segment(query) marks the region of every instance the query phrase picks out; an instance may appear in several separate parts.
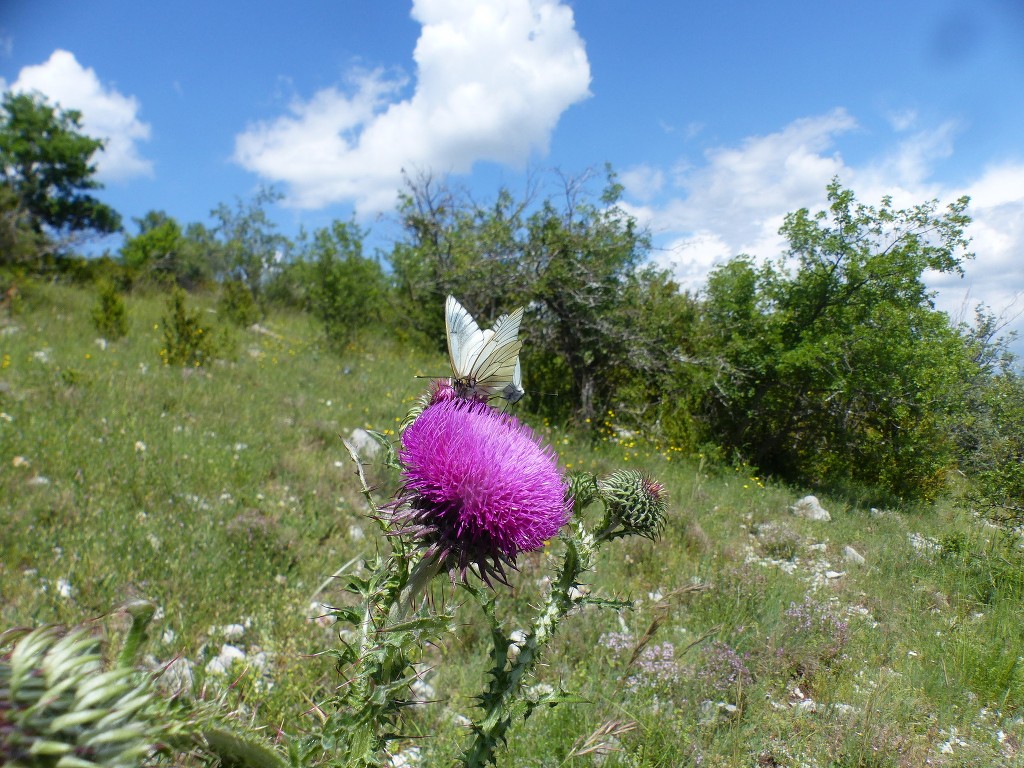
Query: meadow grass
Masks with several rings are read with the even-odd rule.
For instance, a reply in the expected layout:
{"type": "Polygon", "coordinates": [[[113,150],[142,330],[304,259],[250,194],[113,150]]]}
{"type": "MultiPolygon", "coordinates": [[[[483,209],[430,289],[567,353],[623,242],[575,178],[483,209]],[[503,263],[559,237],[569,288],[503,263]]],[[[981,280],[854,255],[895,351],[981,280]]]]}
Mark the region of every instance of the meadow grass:
{"type": "MultiPolygon", "coordinates": [[[[341,438],[359,427],[392,435],[412,401],[447,365],[444,359],[369,334],[337,353],[326,350],[307,316],[273,313],[257,330],[229,329],[212,310],[213,299],[189,297],[219,337],[220,359],[204,368],[180,369],[160,362],[164,297],[148,294],[128,296],[128,336],[102,344],[89,318],[97,296],[90,290],[38,284],[27,289],[18,315],[0,321],[0,626],[93,622],[119,629],[117,606],[133,596],[151,599],[161,608],[148,648],[155,666],[180,656],[193,662],[198,695],[222,699],[254,722],[295,733],[312,726],[316,707],[338,683],[326,652],[338,639],[316,605],[340,599],[331,575],[388,545],[376,538],[341,438]],[[227,642],[247,652],[246,661],[226,676],[206,667],[227,642]]],[[[651,473],[670,490],[670,517],[660,541],[625,539],[603,549],[589,589],[634,602],[623,614],[591,608],[569,618],[531,685],[569,690],[587,701],[539,711],[512,733],[502,766],[817,765],[821,766],[1016,765],[1024,736],[1024,551],[949,504],[875,510],[824,497],[832,522],[813,522],[792,516],[788,507],[805,492],[768,482],[745,467],[714,466],[679,449],[615,430],[615,414],[607,414],[596,439],[529,416],[520,412],[559,452],[564,467],[600,472],[633,465],[651,473]],[[846,559],[847,546],[864,555],[864,565],[846,559]]],[[[487,665],[487,631],[469,602],[460,609],[461,632],[429,653],[430,704],[412,710],[405,725],[422,765],[446,765],[458,749],[487,665]]],[[[499,614],[511,629],[540,602],[550,570],[549,552],[527,556],[499,601],[499,614]]],[[[395,489],[398,478],[371,461],[368,471],[383,498],[395,489]]]]}

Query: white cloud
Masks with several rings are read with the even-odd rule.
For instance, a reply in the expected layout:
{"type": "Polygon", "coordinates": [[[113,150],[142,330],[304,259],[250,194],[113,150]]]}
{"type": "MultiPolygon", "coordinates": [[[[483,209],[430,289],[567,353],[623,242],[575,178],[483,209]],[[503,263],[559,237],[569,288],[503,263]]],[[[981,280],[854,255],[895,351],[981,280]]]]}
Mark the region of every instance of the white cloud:
{"type": "MultiPolygon", "coordinates": [[[[955,317],[971,318],[974,303],[983,302],[999,313],[1009,307],[1010,314],[1024,307],[1024,163],[1006,163],[989,168],[979,178],[960,184],[939,183],[932,178],[936,163],[952,155],[958,124],[951,122],[901,137],[890,150],[853,167],[836,151],[842,135],[858,127],[853,118],[841,109],[825,115],[799,119],[774,134],[746,138],[737,145],[706,151],[703,165],[689,165],[677,178],[677,186],[655,200],[637,196],[642,205],[631,205],[628,210],[649,227],[662,247],[654,253],[656,262],[672,271],[684,287],[699,291],[713,267],[743,252],[764,260],[781,254],[786,244],[777,234],[786,213],[805,207],[815,211],[826,206],[825,186],[835,175],[865,203],[877,206],[883,195],[892,195],[895,206],[906,207],[937,198],[943,206],[963,195],[971,196],[969,234],[976,259],[965,264],[966,280],[952,275],[927,275],[929,285],[939,291],[937,305],[955,317]]],[[[656,174],[657,169],[642,167],[642,179],[656,174]]],[[[1024,332],[1024,319],[1019,319],[1010,326],[1024,332]]]]}
{"type": "Polygon", "coordinates": [[[673,270],[687,288],[699,289],[712,266],[740,253],[767,255],[777,253],[782,246],[777,231],[786,212],[813,205],[823,199],[825,186],[834,175],[843,175],[846,167],[837,153],[829,154],[838,135],[856,129],[856,121],[843,110],[835,110],[825,115],[800,119],[774,134],[747,138],[736,147],[719,147],[707,151],[703,165],[690,165],[676,173],[677,196],[656,207],[649,205],[641,219],[647,222],[654,233],[670,241],[657,260],[673,270]]]}
{"type": "Polygon", "coordinates": [[[623,186],[626,194],[643,201],[649,200],[661,191],[665,183],[665,173],[659,169],[646,165],[640,165],[627,170],[619,174],[619,180],[623,186]]]}
{"type": "Polygon", "coordinates": [[[352,76],[348,89],[324,88],[307,101],[295,100],[288,115],[253,125],[236,137],[235,161],[269,181],[287,184],[288,202],[299,207],[316,208],[343,201],[354,201],[363,212],[384,210],[393,206],[403,170],[466,173],[477,160],[520,166],[534,153],[544,153],[559,118],[569,106],[589,96],[590,69],[582,41],[576,33],[571,9],[555,0],[415,0],[412,15],[423,27],[413,55],[417,68],[413,93],[406,98],[398,98],[407,82],[379,71],[352,76]]]}
{"type": "Polygon", "coordinates": [[[137,142],[149,140],[150,126],[138,119],[139,103],[134,97],[123,95],[112,87],[103,85],[92,68],[82,67],[71,52],[57,49],[44,64],[23,67],[9,89],[16,92],[39,92],[64,109],[73,109],[81,112],[83,133],[106,140],[106,147],[96,155],[98,177],[102,180],[122,180],[137,176],[152,175],[152,163],[140,155],[137,142]]]}
{"type": "Polygon", "coordinates": [[[907,107],[907,109],[895,110],[887,115],[887,119],[891,127],[894,131],[901,132],[908,130],[913,127],[917,123],[918,115],[916,110],[907,107]]]}
{"type": "MultiPolygon", "coordinates": [[[[948,275],[936,275],[929,282],[940,291],[938,305],[955,316],[965,310],[969,320],[974,305],[980,302],[987,304],[998,314],[1014,315],[1024,309],[1024,163],[1009,163],[989,168],[977,179],[962,188],[950,189],[942,199],[951,199],[966,194],[972,198],[968,212],[974,219],[967,233],[972,237],[971,248],[976,254],[975,260],[965,265],[966,279],[960,280],[948,275]]],[[[1024,324],[1019,317],[1012,327],[1024,333],[1024,324]]]]}

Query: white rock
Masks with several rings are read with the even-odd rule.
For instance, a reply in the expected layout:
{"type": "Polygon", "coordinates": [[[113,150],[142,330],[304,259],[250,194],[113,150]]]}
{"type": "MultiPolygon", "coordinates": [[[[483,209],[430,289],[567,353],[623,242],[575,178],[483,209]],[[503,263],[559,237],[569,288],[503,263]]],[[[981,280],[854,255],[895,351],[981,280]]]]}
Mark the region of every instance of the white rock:
{"type": "Polygon", "coordinates": [[[351,431],[349,435],[349,442],[353,447],[358,455],[363,458],[372,458],[377,455],[381,448],[380,444],[365,430],[360,428],[356,428],[351,431]]]}
{"type": "Polygon", "coordinates": [[[219,655],[208,662],[205,669],[207,674],[222,675],[226,675],[235,661],[244,661],[246,657],[244,652],[237,647],[229,644],[222,645],[219,655]]]}
{"type": "Polygon", "coordinates": [[[418,747],[413,746],[392,756],[391,761],[392,768],[413,768],[419,765],[421,760],[421,753],[418,747]]]}
{"type": "Polygon", "coordinates": [[[71,599],[74,595],[74,587],[66,580],[61,578],[57,580],[57,591],[60,596],[66,599],[71,599]]]}
{"type": "Polygon", "coordinates": [[[790,508],[793,514],[806,519],[816,521],[831,521],[831,516],[829,512],[822,507],[818,499],[812,495],[808,495],[799,500],[790,508]]]}
{"type": "Polygon", "coordinates": [[[846,573],[833,570],[827,570],[824,575],[828,579],[835,579],[840,578],[846,575],[846,573]]]}
{"type": "Polygon", "coordinates": [[[178,694],[191,692],[194,682],[192,663],[188,659],[179,656],[167,664],[163,672],[158,679],[158,684],[172,694],[178,694]]]}
{"type": "Polygon", "coordinates": [[[863,565],[866,561],[863,555],[862,555],[855,549],[851,546],[846,546],[844,549],[844,556],[847,561],[859,565],[863,565]]]}
{"type": "Polygon", "coordinates": [[[938,552],[941,548],[936,541],[921,534],[916,532],[908,533],[908,540],[911,546],[916,550],[931,553],[938,552]]]}
{"type": "Polygon", "coordinates": [[[234,641],[240,640],[245,634],[245,626],[236,623],[223,626],[221,629],[221,633],[226,639],[234,641]]]}
{"type": "Polygon", "coordinates": [[[248,661],[257,671],[261,673],[266,669],[269,660],[267,652],[259,651],[248,656],[248,661]]]}
{"type": "Polygon", "coordinates": [[[425,703],[436,699],[436,692],[433,686],[421,679],[416,679],[411,683],[410,688],[411,692],[416,698],[425,703]]]}

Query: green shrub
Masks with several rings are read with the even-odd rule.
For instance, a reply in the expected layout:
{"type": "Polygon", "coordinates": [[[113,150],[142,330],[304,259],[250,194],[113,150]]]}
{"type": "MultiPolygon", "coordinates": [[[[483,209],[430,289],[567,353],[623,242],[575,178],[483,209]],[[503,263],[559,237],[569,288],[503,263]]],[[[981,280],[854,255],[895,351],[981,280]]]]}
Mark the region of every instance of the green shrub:
{"type": "Polygon", "coordinates": [[[104,281],[98,287],[97,302],[92,311],[92,317],[93,323],[97,330],[105,339],[116,340],[125,336],[128,331],[127,306],[124,300],[112,282],[104,281]]]}
{"type": "Polygon", "coordinates": [[[218,302],[218,312],[239,327],[246,328],[259,321],[261,313],[249,288],[241,280],[228,280],[223,284],[220,298],[218,302]]]}
{"type": "Polygon", "coordinates": [[[377,260],[362,256],[362,241],[364,234],[355,224],[335,221],[330,229],[323,229],[315,231],[309,250],[311,265],[306,277],[310,280],[308,294],[312,313],[322,324],[325,335],[332,345],[339,348],[350,342],[357,332],[380,319],[379,308],[387,292],[387,283],[382,269],[377,260]]]}
{"type": "Polygon", "coordinates": [[[179,288],[173,288],[167,303],[167,312],[162,323],[164,344],[159,354],[165,365],[174,365],[198,367],[207,363],[213,357],[215,349],[214,337],[210,328],[203,326],[200,321],[200,313],[196,310],[190,311],[186,306],[186,292],[179,288]]]}

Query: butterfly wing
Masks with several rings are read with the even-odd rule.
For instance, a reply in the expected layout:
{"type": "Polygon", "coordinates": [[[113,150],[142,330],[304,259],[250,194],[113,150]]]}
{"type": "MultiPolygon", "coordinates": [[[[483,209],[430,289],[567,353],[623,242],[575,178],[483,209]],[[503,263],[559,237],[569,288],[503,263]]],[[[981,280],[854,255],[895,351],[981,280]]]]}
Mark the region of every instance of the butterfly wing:
{"type": "Polygon", "coordinates": [[[521,384],[521,368],[519,360],[517,355],[511,381],[501,390],[500,395],[510,404],[517,402],[524,396],[525,392],[521,384]]]}
{"type": "Polygon", "coordinates": [[[485,332],[485,341],[473,361],[469,374],[479,388],[492,394],[502,391],[506,386],[512,383],[518,363],[518,355],[523,343],[517,338],[523,315],[523,309],[519,308],[512,313],[499,317],[492,330],[485,332]]]}
{"type": "Polygon", "coordinates": [[[484,334],[470,314],[453,296],[448,295],[445,307],[445,317],[449,358],[455,379],[466,379],[470,377],[473,361],[477,359],[485,342],[484,334]]]}

